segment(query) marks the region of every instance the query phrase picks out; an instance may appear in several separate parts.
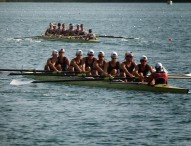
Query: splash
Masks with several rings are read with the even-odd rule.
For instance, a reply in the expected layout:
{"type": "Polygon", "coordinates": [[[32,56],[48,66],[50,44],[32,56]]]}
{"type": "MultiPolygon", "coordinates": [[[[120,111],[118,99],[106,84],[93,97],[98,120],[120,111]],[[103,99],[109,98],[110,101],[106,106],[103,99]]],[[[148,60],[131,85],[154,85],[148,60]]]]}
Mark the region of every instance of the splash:
{"type": "Polygon", "coordinates": [[[24,81],[13,79],[10,84],[11,85],[16,85],[14,86],[23,85],[29,84],[33,81],[24,81]]]}

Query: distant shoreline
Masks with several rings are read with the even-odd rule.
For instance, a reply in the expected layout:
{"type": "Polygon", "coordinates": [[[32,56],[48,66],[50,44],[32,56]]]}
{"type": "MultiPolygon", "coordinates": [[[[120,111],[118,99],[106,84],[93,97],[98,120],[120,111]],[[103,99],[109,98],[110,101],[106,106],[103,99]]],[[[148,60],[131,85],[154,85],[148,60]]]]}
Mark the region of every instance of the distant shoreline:
{"type": "MultiPolygon", "coordinates": [[[[51,0],[0,0],[0,2],[73,2],[88,3],[109,3],[107,2],[116,3],[167,3],[167,0],[53,0],[55,1],[51,0]]],[[[173,0],[173,3],[190,3],[190,0],[173,0]]]]}

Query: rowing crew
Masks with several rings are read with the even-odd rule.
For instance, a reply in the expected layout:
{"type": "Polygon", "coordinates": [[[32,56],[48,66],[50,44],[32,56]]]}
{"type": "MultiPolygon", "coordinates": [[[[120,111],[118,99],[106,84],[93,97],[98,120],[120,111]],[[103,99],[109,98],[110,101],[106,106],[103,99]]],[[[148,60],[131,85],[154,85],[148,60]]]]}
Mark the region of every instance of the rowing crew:
{"type": "Polygon", "coordinates": [[[135,77],[138,77],[140,82],[147,82],[150,84],[167,84],[168,82],[168,76],[164,68],[161,63],[157,63],[155,66],[156,71],[154,71],[150,65],[148,63],[148,59],[147,57],[143,55],[140,59],[140,64],[136,64],[134,60],[133,59],[134,56],[132,52],[126,52],[125,55],[125,61],[121,62],[121,63],[117,60],[118,56],[117,52],[112,52],[111,55],[111,60],[107,62],[104,57],[105,53],[101,50],[98,54],[98,58],[94,58],[94,52],[93,50],[89,50],[86,57],[81,57],[84,55],[83,54],[82,50],[77,50],[76,55],[77,56],[70,61],[65,55],[65,49],[61,49],[60,51],[54,50],[52,53],[52,57],[47,60],[47,64],[45,66],[45,70],[48,71],[52,71],[56,72],[63,71],[83,73],[85,73],[89,76],[104,76],[115,77],[117,76],[125,78],[124,82],[130,82],[135,80],[135,77]],[[150,76],[148,77],[149,72],[150,76]]]}
{"type": "Polygon", "coordinates": [[[75,29],[74,30],[74,26],[73,24],[69,24],[69,29],[67,29],[66,24],[63,23],[61,26],[61,23],[58,23],[58,27],[56,29],[56,25],[55,25],[51,23],[50,22],[49,28],[46,30],[45,35],[51,36],[49,35],[51,35],[72,36],[78,37],[79,36],[86,39],[87,40],[93,39],[96,40],[96,36],[97,35],[93,34],[92,29],[89,29],[88,32],[86,32],[83,24],[77,24],[77,28],[75,29]]]}

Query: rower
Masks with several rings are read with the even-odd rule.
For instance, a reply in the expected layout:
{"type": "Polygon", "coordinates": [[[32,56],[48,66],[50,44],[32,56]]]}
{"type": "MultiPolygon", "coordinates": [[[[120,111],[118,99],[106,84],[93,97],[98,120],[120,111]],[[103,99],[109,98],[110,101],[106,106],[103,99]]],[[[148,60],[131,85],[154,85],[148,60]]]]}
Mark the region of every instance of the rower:
{"type": "Polygon", "coordinates": [[[62,30],[61,23],[58,23],[58,28],[56,30],[56,35],[61,35],[62,34],[62,30]]]}
{"type": "Polygon", "coordinates": [[[88,35],[87,34],[87,32],[86,32],[83,24],[81,24],[80,27],[80,31],[79,35],[82,36],[88,35]]]}
{"type": "Polygon", "coordinates": [[[74,32],[76,36],[79,36],[81,30],[80,29],[80,24],[77,24],[77,30],[76,28],[74,32]]]}
{"type": "Polygon", "coordinates": [[[85,38],[85,40],[96,40],[97,39],[95,34],[92,33],[92,29],[89,29],[88,33],[85,38]]]}
{"type": "Polygon", "coordinates": [[[53,28],[53,32],[51,33],[55,35],[56,33],[56,25],[54,23],[53,28]]]}
{"type": "Polygon", "coordinates": [[[104,67],[104,73],[105,71],[106,75],[111,76],[117,76],[119,72],[120,67],[120,63],[118,60],[117,62],[118,56],[117,52],[112,52],[111,55],[111,61],[107,62],[104,67]]]}
{"type": "Polygon", "coordinates": [[[149,72],[152,73],[153,71],[151,66],[147,64],[148,60],[148,58],[147,57],[143,55],[140,59],[140,64],[137,65],[135,69],[135,74],[138,78],[139,76],[141,80],[141,82],[148,81],[146,79],[149,72]]]}
{"type": "Polygon", "coordinates": [[[148,84],[151,85],[153,84],[153,79],[154,81],[154,83],[155,85],[160,84],[168,84],[168,74],[164,71],[164,67],[163,67],[162,63],[157,63],[155,66],[156,72],[153,72],[150,76],[148,80],[148,84]]]}
{"type": "Polygon", "coordinates": [[[104,58],[104,52],[102,51],[101,50],[98,54],[98,60],[94,62],[93,66],[93,70],[92,74],[95,76],[104,76],[105,75],[104,68],[106,62],[104,58]]]}
{"type": "Polygon", "coordinates": [[[72,72],[77,72],[75,71],[80,72],[84,72],[82,64],[83,61],[82,58],[83,53],[82,50],[77,50],[76,55],[76,57],[72,59],[70,64],[69,71],[72,72]]]}
{"type": "Polygon", "coordinates": [[[69,27],[68,32],[68,36],[74,36],[75,34],[74,28],[73,24],[70,24],[69,27]]]}
{"type": "Polygon", "coordinates": [[[58,60],[58,51],[56,50],[55,49],[52,53],[52,57],[48,59],[46,64],[44,68],[45,71],[53,71],[58,72],[58,69],[56,68],[56,64],[58,60]]]}
{"type": "Polygon", "coordinates": [[[93,67],[94,62],[97,60],[94,56],[94,50],[89,50],[87,54],[87,55],[88,56],[83,58],[83,64],[82,62],[83,66],[83,71],[84,69],[87,73],[88,71],[88,75],[92,75],[93,67]]]}
{"type": "Polygon", "coordinates": [[[136,64],[133,59],[133,55],[134,56],[132,52],[126,52],[125,55],[125,60],[127,61],[122,62],[120,65],[120,76],[123,77],[128,77],[133,78],[134,76],[134,72],[136,65],[136,64]]]}
{"type": "Polygon", "coordinates": [[[53,34],[54,30],[53,28],[53,24],[51,22],[49,25],[49,28],[46,30],[45,35],[53,34]]]}
{"type": "Polygon", "coordinates": [[[59,55],[58,60],[56,66],[59,71],[67,71],[69,68],[70,63],[69,59],[65,56],[64,55],[65,53],[65,49],[63,48],[59,51],[59,55]]]}
{"type": "Polygon", "coordinates": [[[64,36],[67,36],[68,34],[68,32],[65,24],[63,22],[62,27],[62,33],[60,33],[64,36]]]}

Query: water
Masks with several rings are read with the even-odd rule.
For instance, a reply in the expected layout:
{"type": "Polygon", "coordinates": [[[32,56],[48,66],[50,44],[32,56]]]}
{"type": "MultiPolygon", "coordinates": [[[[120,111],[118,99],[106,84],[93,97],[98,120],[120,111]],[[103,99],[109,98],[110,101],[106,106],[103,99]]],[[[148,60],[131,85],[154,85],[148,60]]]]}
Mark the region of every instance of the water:
{"type": "MultiPolygon", "coordinates": [[[[30,84],[28,80],[23,77],[7,76],[9,74],[1,71],[0,78],[0,145],[4,146],[11,145],[104,145],[112,146],[121,145],[164,145],[168,146],[175,145],[191,145],[191,98],[190,94],[181,95],[152,93],[148,92],[130,91],[124,91],[86,87],[69,86],[61,84],[30,84]],[[16,86],[10,85],[11,80],[24,82],[24,84],[16,86]]],[[[98,4],[82,3],[0,3],[0,48],[1,52],[0,63],[0,68],[33,69],[42,69],[48,57],[50,56],[53,49],[66,48],[66,54],[70,59],[73,58],[77,49],[82,49],[85,55],[89,49],[93,49],[96,53],[101,50],[105,52],[107,61],[112,51],[116,51],[119,55],[119,60],[123,61],[125,51],[133,51],[137,63],[139,59],[143,54],[148,56],[149,62],[153,67],[156,62],[162,62],[169,72],[175,74],[180,74],[191,73],[190,67],[191,65],[190,53],[191,23],[191,4],[173,4],[172,6],[164,4],[129,4],[123,3],[119,4],[109,3],[98,4]],[[101,34],[139,38],[138,40],[115,39],[108,39],[102,38],[100,44],[87,44],[56,42],[37,40],[29,38],[25,39],[13,39],[17,37],[39,36],[47,27],[50,22],[75,23],[84,23],[86,29],[91,28],[97,34],[101,34]]],[[[191,89],[191,80],[170,80],[169,84],[191,89]]]]}

